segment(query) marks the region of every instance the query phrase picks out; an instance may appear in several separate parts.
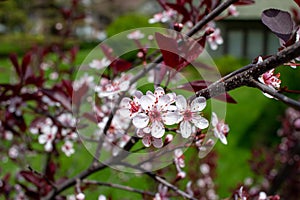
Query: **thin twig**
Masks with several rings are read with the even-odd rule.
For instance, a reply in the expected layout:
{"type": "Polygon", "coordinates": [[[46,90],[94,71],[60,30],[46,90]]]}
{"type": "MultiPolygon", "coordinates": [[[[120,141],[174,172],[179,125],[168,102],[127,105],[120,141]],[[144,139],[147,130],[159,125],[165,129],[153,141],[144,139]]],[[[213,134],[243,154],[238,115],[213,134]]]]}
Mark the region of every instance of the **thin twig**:
{"type": "Polygon", "coordinates": [[[131,192],[142,194],[142,195],[155,196],[155,193],[148,191],[143,190],[131,187],[118,184],[103,182],[91,180],[84,180],[83,183],[88,184],[103,186],[119,189],[131,192]]]}
{"type": "Polygon", "coordinates": [[[125,166],[130,167],[133,169],[139,170],[140,171],[147,175],[151,178],[160,183],[166,186],[170,189],[174,191],[176,193],[187,199],[192,200],[197,200],[196,198],[187,193],[182,190],[181,190],[176,186],[169,182],[163,178],[159,176],[152,172],[145,172],[145,170],[138,166],[132,165],[128,163],[119,163],[125,166]]]}
{"type": "Polygon", "coordinates": [[[251,82],[253,85],[253,87],[255,87],[261,90],[261,91],[270,95],[284,103],[298,110],[300,110],[300,102],[290,98],[281,93],[280,93],[276,90],[269,87],[268,86],[261,83],[256,80],[252,79],[251,82]]]}

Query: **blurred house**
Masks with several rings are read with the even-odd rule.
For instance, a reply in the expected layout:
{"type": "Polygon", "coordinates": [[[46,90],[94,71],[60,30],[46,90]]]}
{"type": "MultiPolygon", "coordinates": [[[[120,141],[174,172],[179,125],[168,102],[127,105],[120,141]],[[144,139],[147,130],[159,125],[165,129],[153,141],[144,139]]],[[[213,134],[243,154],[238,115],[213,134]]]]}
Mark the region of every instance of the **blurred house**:
{"type": "Polygon", "coordinates": [[[239,17],[231,17],[224,20],[218,22],[218,26],[221,30],[222,36],[224,40],[224,44],[219,47],[216,51],[209,51],[210,54],[214,56],[231,55],[240,58],[245,58],[252,59],[259,55],[266,55],[275,53],[279,46],[279,41],[277,37],[272,33],[269,30],[261,21],[261,13],[266,9],[272,8],[276,8],[281,10],[290,11],[291,7],[298,7],[293,1],[273,0],[257,0],[255,4],[248,6],[242,6],[236,7],[239,13],[239,17]]]}

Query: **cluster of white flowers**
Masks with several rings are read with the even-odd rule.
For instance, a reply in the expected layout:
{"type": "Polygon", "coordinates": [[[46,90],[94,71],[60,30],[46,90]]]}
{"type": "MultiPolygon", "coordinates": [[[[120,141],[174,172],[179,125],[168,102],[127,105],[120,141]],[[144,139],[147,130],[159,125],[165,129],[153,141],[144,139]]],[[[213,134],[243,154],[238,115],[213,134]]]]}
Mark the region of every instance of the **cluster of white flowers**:
{"type": "Polygon", "coordinates": [[[61,148],[61,149],[65,154],[68,157],[75,153],[75,151],[73,147],[73,141],[77,141],[78,137],[76,132],[74,132],[74,129],[76,125],[76,120],[71,113],[61,113],[57,118],[57,123],[60,123],[60,128],[56,125],[58,124],[53,123],[53,120],[49,118],[39,119],[39,121],[33,124],[30,128],[30,132],[35,135],[39,133],[38,139],[39,143],[44,145],[44,147],[45,151],[49,152],[53,150],[53,145],[55,144],[57,137],[58,139],[57,135],[59,135],[59,138],[63,138],[64,143],[61,148]]]}
{"type": "Polygon", "coordinates": [[[209,123],[205,118],[200,115],[200,111],[204,109],[206,105],[206,99],[203,97],[196,97],[188,106],[187,100],[181,95],[177,95],[174,93],[170,93],[166,94],[163,88],[157,87],[153,93],[149,90],[144,96],[141,92],[137,92],[132,99],[125,97],[121,102],[120,114],[125,117],[130,117],[134,126],[137,128],[137,135],[144,138],[143,139],[145,146],[150,146],[151,142],[155,147],[161,147],[162,145],[161,139],[165,133],[165,125],[170,125],[179,124],[182,137],[187,138],[194,132],[196,131],[196,128],[204,129],[208,127],[209,123]]]}
{"type": "Polygon", "coordinates": [[[121,74],[121,77],[117,78],[113,79],[115,80],[110,80],[104,77],[100,79],[100,85],[97,85],[95,88],[95,92],[98,94],[99,98],[103,98],[105,97],[111,99],[116,99],[118,96],[120,92],[128,91],[134,91],[135,85],[131,85],[130,87],[130,80],[132,76],[131,74],[121,74]]]}

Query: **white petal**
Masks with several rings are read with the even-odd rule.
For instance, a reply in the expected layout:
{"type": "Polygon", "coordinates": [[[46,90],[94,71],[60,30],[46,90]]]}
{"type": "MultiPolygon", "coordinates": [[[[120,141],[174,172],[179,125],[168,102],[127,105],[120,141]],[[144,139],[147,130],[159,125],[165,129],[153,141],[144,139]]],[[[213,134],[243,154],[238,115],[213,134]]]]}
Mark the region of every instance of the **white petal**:
{"type": "Polygon", "coordinates": [[[205,98],[200,96],[200,97],[195,98],[191,103],[191,111],[193,112],[202,111],[206,106],[206,100],[205,98]]]}
{"type": "Polygon", "coordinates": [[[160,97],[164,95],[165,93],[163,88],[161,87],[157,87],[155,90],[154,94],[156,97],[160,97]]]}
{"type": "Polygon", "coordinates": [[[119,114],[123,117],[125,118],[129,118],[131,113],[130,114],[130,110],[126,108],[122,108],[118,110],[119,114]]]}
{"type": "Polygon", "coordinates": [[[164,124],[169,125],[173,125],[179,123],[179,121],[180,121],[184,118],[181,116],[176,112],[168,112],[166,113],[162,116],[164,124]]]}
{"type": "Polygon", "coordinates": [[[145,135],[142,140],[142,144],[143,143],[145,147],[150,147],[151,143],[151,136],[149,135],[145,135]]]}
{"type": "Polygon", "coordinates": [[[220,132],[218,136],[220,137],[218,137],[221,141],[223,144],[227,145],[227,139],[225,135],[221,133],[220,132]]]}
{"type": "Polygon", "coordinates": [[[217,116],[216,113],[212,112],[212,116],[210,117],[212,117],[211,121],[214,128],[218,123],[218,121],[219,121],[217,116]]]}
{"type": "Polygon", "coordinates": [[[163,145],[162,138],[151,138],[153,139],[152,143],[155,148],[161,148],[163,145]]]}
{"type": "Polygon", "coordinates": [[[147,95],[143,95],[140,100],[140,102],[142,109],[146,111],[146,110],[150,110],[153,106],[155,102],[155,99],[154,99],[147,95]]]}
{"type": "Polygon", "coordinates": [[[47,152],[51,151],[53,147],[52,146],[52,141],[48,141],[48,143],[47,141],[44,147],[44,148],[47,152]]]}
{"type": "Polygon", "coordinates": [[[45,144],[47,140],[47,137],[44,133],[42,136],[41,134],[38,138],[39,143],[41,144],[45,144]]]}
{"type": "Polygon", "coordinates": [[[137,129],[136,134],[137,136],[141,138],[145,136],[145,134],[143,130],[144,129],[137,129]]]}
{"type": "Polygon", "coordinates": [[[190,123],[187,121],[182,121],[180,124],[180,131],[183,138],[187,138],[191,135],[192,131],[192,127],[190,123]]]}
{"type": "Polygon", "coordinates": [[[143,128],[147,126],[149,122],[149,118],[146,114],[142,113],[140,113],[138,114],[134,117],[132,121],[134,126],[137,128],[143,128]]]}
{"type": "Polygon", "coordinates": [[[151,135],[156,138],[160,138],[163,137],[164,133],[165,133],[165,129],[162,123],[160,122],[154,121],[151,125],[151,135]]]}
{"type": "Polygon", "coordinates": [[[208,120],[203,117],[202,117],[199,115],[194,115],[191,120],[194,125],[198,128],[203,129],[207,128],[209,125],[209,124],[208,120]]]}
{"type": "Polygon", "coordinates": [[[184,96],[180,95],[179,94],[176,98],[176,104],[177,108],[181,111],[185,111],[187,108],[187,102],[184,96]]]}
{"type": "Polygon", "coordinates": [[[161,96],[158,100],[157,105],[158,110],[165,110],[167,109],[169,104],[171,103],[170,101],[170,97],[167,95],[163,95],[165,96],[161,96]]]}
{"type": "Polygon", "coordinates": [[[125,91],[129,89],[130,83],[129,81],[124,81],[120,83],[119,87],[121,91],[125,91]]]}

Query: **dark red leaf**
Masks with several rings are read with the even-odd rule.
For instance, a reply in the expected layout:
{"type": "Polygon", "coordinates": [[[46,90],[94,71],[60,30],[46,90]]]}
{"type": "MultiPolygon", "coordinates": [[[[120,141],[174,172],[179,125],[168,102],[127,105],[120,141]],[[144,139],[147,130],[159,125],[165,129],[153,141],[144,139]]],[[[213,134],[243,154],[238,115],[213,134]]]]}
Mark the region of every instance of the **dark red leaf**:
{"type": "Polygon", "coordinates": [[[75,46],[76,47],[73,47],[70,51],[70,57],[71,55],[70,60],[72,64],[74,61],[75,61],[77,53],[78,53],[79,49],[79,48],[75,46]]]}
{"type": "Polygon", "coordinates": [[[14,52],[13,54],[10,54],[9,56],[12,63],[15,69],[15,70],[19,77],[21,77],[21,71],[18,61],[17,56],[14,52]]]}
{"type": "Polygon", "coordinates": [[[294,0],[294,1],[300,8],[300,0],[294,0]]]}
{"type": "Polygon", "coordinates": [[[48,180],[49,179],[50,181],[54,181],[54,176],[56,171],[56,167],[57,168],[55,163],[51,161],[50,161],[47,166],[46,169],[46,174],[45,174],[48,180]]]}
{"type": "Polygon", "coordinates": [[[156,34],[155,32],[155,37],[158,45],[162,54],[165,65],[166,65],[169,67],[174,68],[176,69],[180,63],[180,59],[179,54],[177,41],[175,39],[167,37],[157,32],[156,34]]]}
{"type": "Polygon", "coordinates": [[[288,12],[275,9],[270,9],[263,11],[261,20],[274,34],[285,42],[287,42],[291,37],[293,33],[294,27],[294,23],[292,19],[290,14],[288,12]]]}
{"type": "Polygon", "coordinates": [[[117,73],[126,71],[131,68],[132,64],[129,62],[123,59],[115,59],[110,65],[110,66],[113,70],[115,75],[116,73],[117,75],[117,73]]]}
{"type": "Polygon", "coordinates": [[[256,2],[253,0],[240,0],[237,2],[233,4],[237,6],[244,5],[248,5],[253,4],[256,2]]]}
{"type": "Polygon", "coordinates": [[[166,3],[166,5],[170,7],[172,9],[176,11],[177,11],[177,13],[181,14],[183,17],[182,21],[181,21],[183,24],[190,20],[190,15],[189,13],[183,5],[178,4],[166,3]]]}
{"type": "Polygon", "coordinates": [[[28,54],[27,52],[23,58],[21,68],[22,72],[22,76],[26,76],[25,75],[27,71],[27,69],[31,61],[31,54],[29,51],[28,54]]]}
{"type": "Polygon", "coordinates": [[[71,98],[68,98],[64,92],[60,91],[53,90],[47,89],[42,89],[42,92],[52,100],[57,102],[62,103],[60,104],[68,110],[71,111],[71,98]]]}
{"type": "Polygon", "coordinates": [[[160,85],[165,77],[166,74],[168,70],[167,71],[167,66],[163,64],[162,65],[161,63],[160,68],[159,70],[155,70],[154,79],[154,84],[156,85],[160,85]]]}
{"type": "Polygon", "coordinates": [[[104,44],[101,44],[100,47],[102,50],[107,59],[111,61],[112,63],[115,59],[115,58],[112,53],[113,53],[112,47],[111,49],[109,46],[108,46],[104,44]]]}
{"type": "Polygon", "coordinates": [[[43,183],[42,179],[32,172],[30,171],[22,171],[21,170],[20,175],[24,177],[24,179],[30,182],[35,185],[35,186],[40,187],[44,184],[43,183]]]}
{"type": "Polygon", "coordinates": [[[218,95],[220,96],[212,97],[221,101],[223,101],[229,103],[236,104],[237,102],[234,98],[233,100],[233,96],[232,98],[228,93],[223,93],[225,94],[218,95]]]}
{"type": "Polygon", "coordinates": [[[74,94],[72,98],[72,102],[78,107],[82,101],[82,100],[88,91],[89,88],[87,84],[82,84],[80,88],[75,91],[74,90],[74,94]]]}
{"type": "Polygon", "coordinates": [[[69,96],[70,97],[72,97],[73,91],[72,82],[68,80],[62,80],[62,83],[65,88],[67,93],[69,96]]]}
{"type": "Polygon", "coordinates": [[[210,83],[211,85],[211,82],[209,82],[202,80],[196,80],[198,81],[194,81],[187,83],[186,83],[180,86],[177,87],[180,89],[182,89],[194,92],[196,92],[202,89],[207,88],[210,83]]]}

